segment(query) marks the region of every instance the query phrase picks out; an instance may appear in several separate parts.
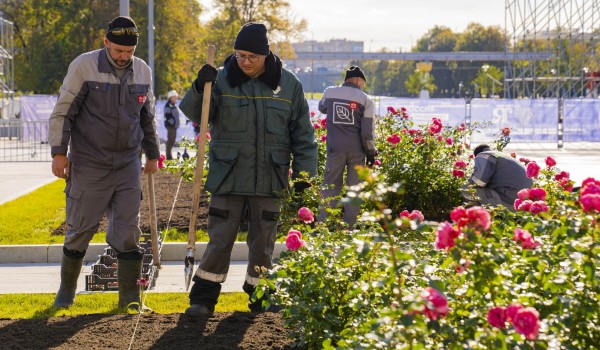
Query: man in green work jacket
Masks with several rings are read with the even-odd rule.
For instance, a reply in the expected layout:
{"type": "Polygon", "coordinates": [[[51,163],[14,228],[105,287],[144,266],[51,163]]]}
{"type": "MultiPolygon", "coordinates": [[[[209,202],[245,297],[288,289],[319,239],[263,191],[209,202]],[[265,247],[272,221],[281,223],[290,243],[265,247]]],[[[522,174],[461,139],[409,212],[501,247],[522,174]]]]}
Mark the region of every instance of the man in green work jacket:
{"type": "MultiPolygon", "coordinates": [[[[255,266],[271,268],[277,224],[281,208],[279,194],[287,189],[290,163],[295,176],[305,171],[313,177],[317,170],[317,146],[307,104],[301,84],[295,75],[283,68],[281,60],[270,51],[266,27],[260,23],[247,23],[240,29],[234,44],[235,53],[226,58],[223,68],[217,69],[207,64],[201,68],[196,79],[180,104],[180,109],[193,121],[199,124],[202,107],[203,87],[206,82],[215,82],[212,89],[209,116],[211,138],[209,158],[209,171],[205,187],[211,194],[208,223],[209,243],[193,279],[194,283],[190,293],[190,306],[185,313],[191,317],[212,313],[217,302],[222,282],[226,281],[232,249],[242,218],[247,215],[249,222],[247,243],[249,248],[247,272],[243,289],[251,296],[260,278],[255,266]]],[[[261,301],[250,302],[250,310],[256,312],[262,311],[261,301]]]]}

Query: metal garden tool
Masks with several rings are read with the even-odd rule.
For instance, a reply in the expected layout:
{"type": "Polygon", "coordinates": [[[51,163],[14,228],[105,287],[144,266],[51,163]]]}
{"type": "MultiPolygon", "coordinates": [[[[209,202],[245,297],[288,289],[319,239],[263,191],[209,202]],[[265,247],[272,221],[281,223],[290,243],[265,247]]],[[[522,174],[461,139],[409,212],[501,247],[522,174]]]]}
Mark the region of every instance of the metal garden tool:
{"type": "Polygon", "coordinates": [[[155,198],[154,177],[154,173],[148,173],[148,195],[149,199],[150,219],[151,242],[152,250],[153,260],[153,264],[158,270],[160,267],[160,254],[158,242],[158,236],[156,208],[155,198]]]}
{"type": "MultiPolygon", "coordinates": [[[[212,83],[207,81],[204,86],[202,107],[200,131],[198,141],[198,147],[194,180],[194,186],[192,206],[192,212],[189,225],[187,249],[185,259],[185,283],[187,291],[193,274],[195,259],[194,261],[196,237],[196,224],[202,189],[203,173],[205,156],[206,142],[206,135],[208,123],[212,83]]],[[[208,46],[207,64],[214,65],[214,61],[216,48],[212,45],[208,46]]]]}

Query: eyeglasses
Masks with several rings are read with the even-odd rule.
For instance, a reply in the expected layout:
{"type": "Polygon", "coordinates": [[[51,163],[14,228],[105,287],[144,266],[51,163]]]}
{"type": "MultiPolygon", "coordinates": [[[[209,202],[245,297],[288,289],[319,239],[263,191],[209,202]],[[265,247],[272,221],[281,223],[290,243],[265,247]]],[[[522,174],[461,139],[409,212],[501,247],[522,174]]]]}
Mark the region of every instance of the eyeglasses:
{"type": "Polygon", "coordinates": [[[262,55],[243,55],[236,52],[235,55],[236,60],[243,62],[247,60],[252,63],[256,63],[258,62],[260,57],[265,57],[262,55]]]}
{"type": "Polygon", "coordinates": [[[110,32],[107,33],[111,33],[114,35],[120,36],[123,35],[128,35],[139,36],[139,33],[137,28],[133,27],[130,27],[126,28],[114,28],[108,31],[110,32]]]}

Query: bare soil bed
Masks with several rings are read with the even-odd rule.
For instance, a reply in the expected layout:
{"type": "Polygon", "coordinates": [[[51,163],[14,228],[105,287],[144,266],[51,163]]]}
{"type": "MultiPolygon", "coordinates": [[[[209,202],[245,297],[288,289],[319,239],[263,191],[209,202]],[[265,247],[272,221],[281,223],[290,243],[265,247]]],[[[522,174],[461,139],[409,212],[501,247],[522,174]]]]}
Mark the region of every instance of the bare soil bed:
{"type": "MultiPolygon", "coordinates": [[[[192,322],[184,314],[146,314],[141,316],[131,349],[182,349],[186,350],[199,349],[292,349],[292,340],[288,338],[288,331],[283,325],[280,314],[274,313],[265,313],[259,314],[235,312],[233,313],[219,313],[192,322]]],[[[118,315],[88,315],[73,317],[56,317],[44,319],[34,319],[0,320],[0,349],[84,349],[89,350],[112,349],[128,349],[138,316],[120,314],[118,315]]]]}
{"type": "MultiPolygon", "coordinates": [[[[187,232],[189,227],[189,222],[191,214],[191,207],[194,183],[182,181],[180,186],[180,177],[160,170],[154,177],[156,210],[157,214],[157,224],[159,230],[163,230],[168,227],[177,229],[187,232]],[[177,201],[174,200],[177,193],[177,201]]],[[[150,233],[149,220],[149,207],[147,192],[147,176],[142,176],[143,196],[140,211],[140,227],[142,232],[150,233]]],[[[206,230],[207,223],[208,203],[207,193],[203,193],[201,198],[197,221],[196,228],[206,230]]],[[[64,221],[60,226],[54,229],[52,233],[55,235],[66,235],[66,224],[64,221]]],[[[107,225],[106,215],[100,222],[99,232],[105,232],[107,225]]]]}

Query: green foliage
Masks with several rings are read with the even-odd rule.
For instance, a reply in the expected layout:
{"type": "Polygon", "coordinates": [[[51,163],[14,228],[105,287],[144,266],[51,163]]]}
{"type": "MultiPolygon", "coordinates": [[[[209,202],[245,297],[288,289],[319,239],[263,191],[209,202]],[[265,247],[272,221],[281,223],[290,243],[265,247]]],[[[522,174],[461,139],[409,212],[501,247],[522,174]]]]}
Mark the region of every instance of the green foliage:
{"type": "MultiPolygon", "coordinates": [[[[117,308],[118,294],[112,293],[80,294],[76,296],[74,305],[68,309],[55,308],[51,306],[54,302],[55,294],[49,293],[35,293],[31,294],[0,294],[0,318],[18,319],[25,318],[42,318],[64,316],[73,316],[91,314],[110,314],[125,313],[128,311],[117,308]]],[[[172,313],[182,313],[189,305],[189,297],[187,293],[146,293],[145,298],[145,305],[153,309],[155,313],[165,314],[172,313]]],[[[240,292],[238,293],[221,293],[215,312],[248,312],[248,298],[246,293],[240,292]]]]}
{"type": "MultiPolygon", "coordinates": [[[[20,63],[15,65],[15,80],[18,90],[48,94],[57,94],[70,63],[79,54],[104,47],[103,41],[108,22],[119,15],[119,5],[107,0],[95,1],[9,0],[0,2],[0,8],[5,18],[15,23],[15,61],[20,63]]],[[[167,90],[174,89],[179,91],[188,86],[195,76],[201,62],[205,62],[206,52],[199,37],[203,35],[198,18],[201,12],[199,2],[192,0],[155,0],[155,65],[156,95],[166,94],[167,90]]],[[[133,0],[130,5],[131,15],[140,30],[140,38],[135,55],[148,62],[147,7],[147,0],[133,0]]]]}
{"type": "MultiPolygon", "coordinates": [[[[65,237],[61,235],[52,235],[52,230],[60,225],[65,220],[65,195],[63,191],[65,186],[64,180],[57,180],[37,190],[9,202],[0,205],[0,244],[44,244],[63,243],[65,237]]],[[[94,236],[93,242],[105,242],[105,234],[98,234],[94,236]]]]}
{"type": "MultiPolygon", "coordinates": [[[[283,305],[286,322],[293,330],[298,343],[310,348],[369,349],[377,348],[406,349],[423,349],[427,348],[472,349],[579,349],[596,348],[600,341],[600,212],[582,212],[577,193],[564,191],[554,176],[560,171],[557,167],[542,169],[533,186],[546,189],[550,211],[536,214],[521,211],[513,212],[501,207],[490,209],[490,228],[449,223],[458,234],[450,248],[436,250],[437,223],[400,218],[387,204],[388,199],[403,193],[398,185],[386,185],[389,175],[366,169],[359,171],[365,182],[348,198],[358,198],[373,210],[363,213],[358,228],[352,231],[335,226],[335,219],[315,224],[296,224],[295,228],[302,233],[305,244],[297,250],[284,253],[274,269],[266,273],[259,286],[262,294],[269,295],[269,302],[283,305]],[[529,340],[507,321],[504,328],[496,328],[487,321],[488,310],[495,306],[506,307],[512,304],[519,304],[539,311],[540,332],[529,340]],[[423,300],[425,287],[432,287],[441,292],[448,301],[449,313],[435,320],[424,315],[432,306],[423,300]],[[526,250],[513,238],[515,228],[528,230],[540,246],[526,250]]],[[[473,208],[482,214],[487,209],[473,208]]],[[[421,158],[419,162],[429,162],[428,158],[421,158]]]]}
{"type": "Polygon", "coordinates": [[[388,185],[401,182],[404,192],[399,196],[393,196],[388,199],[384,200],[385,204],[396,213],[406,210],[418,209],[429,219],[438,220],[447,216],[450,210],[461,203],[460,187],[464,184],[469,170],[463,169],[467,174],[462,178],[453,176],[454,165],[457,160],[462,160],[468,163],[470,159],[467,148],[464,142],[478,128],[477,124],[471,128],[465,126],[453,127],[444,127],[439,133],[431,134],[428,127],[432,124],[416,126],[408,114],[396,115],[389,113],[378,120],[376,132],[378,136],[376,141],[379,154],[377,158],[381,161],[381,166],[376,170],[385,175],[385,181],[388,185]],[[398,139],[398,143],[394,144],[389,139],[395,135],[398,139]]]}
{"type": "Polygon", "coordinates": [[[418,95],[422,90],[426,90],[432,93],[436,90],[436,86],[434,83],[434,77],[428,73],[424,72],[416,71],[412,75],[411,74],[405,82],[405,84],[408,92],[414,94],[418,95]]]}

